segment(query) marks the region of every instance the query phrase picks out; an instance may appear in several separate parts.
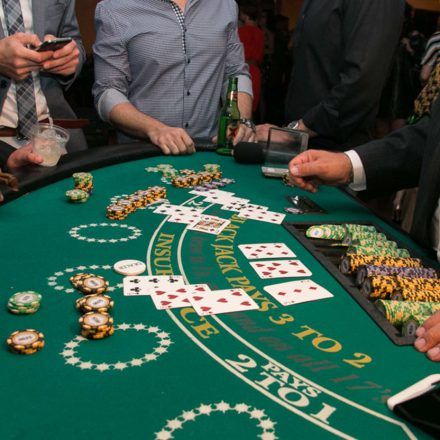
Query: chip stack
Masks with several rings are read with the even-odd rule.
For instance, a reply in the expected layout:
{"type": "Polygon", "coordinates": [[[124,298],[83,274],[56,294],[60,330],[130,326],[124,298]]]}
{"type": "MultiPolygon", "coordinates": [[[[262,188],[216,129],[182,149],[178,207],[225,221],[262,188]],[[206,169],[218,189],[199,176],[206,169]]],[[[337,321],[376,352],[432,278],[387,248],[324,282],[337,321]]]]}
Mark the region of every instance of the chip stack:
{"type": "Polygon", "coordinates": [[[346,234],[346,229],[341,225],[324,224],[322,225],[316,225],[309,227],[306,231],[306,236],[310,238],[322,239],[335,240],[343,240],[346,234]]]}
{"type": "Polygon", "coordinates": [[[89,194],[91,194],[93,189],[93,177],[91,173],[81,172],[77,172],[79,173],[74,173],[72,176],[74,181],[74,185],[75,189],[79,189],[85,191],[89,194]]]}
{"type": "Polygon", "coordinates": [[[430,316],[440,309],[440,302],[425,302],[403,301],[398,301],[378,300],[375,304],[378,309],[393,326],[400,327],[407,321],[415,317],[416,319],[422,317],[424,323],[424,321],[426,316],[430,316]]]}
{"type": "Polygon", "coordinates": [[[74,190],[70,190],[66,191],[65,195],[68,200],[73,203],[83,203],[87,202],[89,198],[89,194],[86,191],[78,189],[72,189],[74,190]]]}
{"type": "Polygon", "coordinates": [[[351,246],[348,251],[349,254],[361,255],[370,256],[383,256],[401,258],[409,258],[410,254],[407,249],[395,248],[390,248],[382,246],[375,246],[373,242],[373,244],[367,247],[359,246],[351,246]]]}
{"type": "Polygon", "coordinates": [[[372,299],[385,299],[390,297],[393,293],[397,291],[399,286],[398,281],[395,277],[391,276],[374,276],[366,279],[362,285],[361,289],[361,293],[365,296],[372,299]]]}
{"type": "Polygon", "coordinates": [[[78,298],[75,305],[77,310],[83,313],[94,312],[103,313],[108,313],[112,309],[114,305],[114,301],[110,297],[106,295],[90,295],[84,297],[78,298]]]}
{"type": "MultiPolygon", "coordinates": [[[[203,171],[196,172],[195,170],[189,169],[182,169],[170,176],[169,177],[172,185],[178,188],[192,188],[202,186],[209,189],[221,186],[225,186],[227,184],[232,183],[232,181],[219,181],[222,177],[222,173],[218,164],[205,164],[203,171]]],[[[167,177],[165,173],[163,177],[167,177]]]]}
{"type": "Polygon", "coordinates": [[[406,321],[402,324],[401,332],[403,336],[416,336],[416,332],[419,327],[428,319],[430,318],[430,315],[415,315],[417,316],[413,316],[406,321]]]}
{"type": "Polygon", "coordinates": [[[440,302],[440,291],[428,290],[423,290],[415,287],[413,288],[404,287],[399,289],[399,291],[395,292],[391,295],[391,300],[406,301],[411,301],[440,302]]]}
{"type": "Polygon", "coordinates": [[[354,231],[352,232],[347,232],[346,236],[344,237],[343,244],[351,245],[352,244],[361,244],[365,242],[378,242],[387,241],[385,234],[377,232],[370,232],[372,231],[364,232],[358,232],[354,231]]]}
{"type": "Polygon", "coordinates": [[[44,347],[44,334],[33,329],[26,329],[28,330],[17,331],[13,332],[6,341],[7,344],[12,352],[19,354],[29,355],[35,353],[40,350],[44,347]]]}
{"type": "Polygon", "coordinates": [[[32,291],[26,291],[22,292],[18,292],[13,295],[9,298],[8,305],[8,309],[11,313],[16,314],[32,314],[36,312],[40,307],[42,295],[36,292],[32,291]]]}
{"type": "Polygon", "coordinates": [[[362,285],[366,278],[376,276],[397,276],[401,278],[416,278],[437,279],[438,275],[436,270],[432,268],[401,267],[381,266],[366,265],[358,268],[356,276],[356,283],[358,286],[362,285]]]}
{"type": "Polygon", "coordinates": [[[91,339],[102,339],[112,335],[114,332],[113,319],[108,313],[104,312],[89,312],[80,317],[79,321],[81,328],[81,335],[86,338],[91,339]]]}
{"type": "Polygon", "coordinates": [[[342,257],[340,265],[340,271],[344,274],[348,274],[355,273],[359,267],[369,265],[380,266],[384,266],[418,268],[422,268],[422,263],[420,259],[414,258],[398,258],[385,256],[369,255],[362,255],[348,254],[342,257]]]}
{"type": "Polygon", "coordinates": [[[144,190],[138,190],[132,194],[125,198],[120,199],[112,205],[107,206],[106,211],[106,216],[111,220],[125,220],[129,214],[134,213],[137,209],[148,206],[148,205],[156,202],[161,199],[166,198],[166,191],[165,187],[159,186],[154,186],[144,190]]]}
{"type": "Polygon", "coordinates": [[[71,277],[70,281],[74,288],[87,295],[99,295],[104,293],[107,291],[109,284],[103,277],[92,274],[79,273],[71,277]]]}

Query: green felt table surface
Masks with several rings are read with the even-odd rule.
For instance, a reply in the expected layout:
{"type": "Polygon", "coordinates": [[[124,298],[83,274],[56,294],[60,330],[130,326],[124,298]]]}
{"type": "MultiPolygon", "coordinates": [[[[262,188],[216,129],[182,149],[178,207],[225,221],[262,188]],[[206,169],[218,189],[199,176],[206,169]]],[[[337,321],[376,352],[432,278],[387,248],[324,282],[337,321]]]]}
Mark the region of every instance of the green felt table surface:
{"type": "MultiPolygon", "coordinates": [[[[231,219],[231,225],[219,236],[187,230],[183,224],[170,223],[149,209],[139,210],[120,223],[106,219],[105,210],[112,197],[161,184],[160,174],[145,172],[145,167],[168,162],[176,168],[201,169],[204,163],[220,163],[224,175],[237,181],[224,189],[281,213],[288,204],[286,196],[300,194],[299,190],[283,186],[280,181],[262,177],[260,167],[236,164],[231,158],[201,152],[189,157],[158,157],[121,164],[93,171],[95,191],[87,204],[68,204],[63,193],[72,187],[72,179],[60,181],[0,207],[1,292],[0,339],[19,329],[34,328],[44,333],[47,346],[33,356],[13,355],[4,343],[0,349],[0,439],[120,439],[202,439],[252,439],[389,438],[426,438],[423,433],[394,416],[386,407],[386,398],[428,375],[439,371],[439,367],[409,346],[396,346],[322,265],[283,226],[245,220],[184,190],[166,185],[170,203],[203,206],[206,213],[231,219]],[[244,287],[260,306],[259,310],[201,318],[191,308],[157,311],[149,297],[123,297],[122,276],[111,270],[114,263],[125,258],[146,261],[149,274],[182,274],[188,283],[208,283],[212,289],[244,287]],[[285,242],[312,272],[312,279],[333,293],[332,299],[282,307],[262,287],[291,279],[261,280],[238,248],[239,243],[285,242]],[[70,286],[69,277],[76,272],[92,272],[108,279],[114,301],[115,335],[100,342],[78,339],[79,325],[74,303],[80,294],[70,286]],[[7,312],[6,303],[11,293],[30,289],[43,293],[42,307],[35,315],[15,316],[7,312]]],[[[406,243],[409,239],[378,219],[350,197],[335,188],[324,188],[310,197],[328,211],[328,215],[300,216],[303,222],[374,221],[406,243]]],[[[288,214],[285,220],[294,222],[299,217],[288,214]]]]}

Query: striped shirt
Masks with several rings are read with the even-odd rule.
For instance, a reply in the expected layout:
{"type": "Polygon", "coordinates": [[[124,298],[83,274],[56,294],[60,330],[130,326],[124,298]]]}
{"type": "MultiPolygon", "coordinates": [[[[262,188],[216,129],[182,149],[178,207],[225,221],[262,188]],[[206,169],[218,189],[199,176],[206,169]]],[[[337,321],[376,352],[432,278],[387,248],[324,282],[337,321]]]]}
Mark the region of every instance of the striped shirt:
{"type": "Polygon", "coordinates": [[[170,126],[183,128],[194,138],[210,137],[216,133],[221,97],[226,95],[228,76],[234,75],[239,77],[239,90],[252,96],[252,86],[242,47],[237,34],[237,6],[234,0],[189,0],[184,11],[177,10],[177,6],[170,0],[104,0],[97,4],[95,19],[97,37],[94,45],[95,81],[93,89],[95,104],[102,119],[108,121],[112,108],[121,103],[129,102],[140,111],[170,126]]]}
{"type": "Polygon", "coordinates": [[[423,58],[421,62],[421,66],[427,65],[431,66],[435,66],[439,60],[440,48],[440,32],[435,32],[428,41],[423,58]]]}

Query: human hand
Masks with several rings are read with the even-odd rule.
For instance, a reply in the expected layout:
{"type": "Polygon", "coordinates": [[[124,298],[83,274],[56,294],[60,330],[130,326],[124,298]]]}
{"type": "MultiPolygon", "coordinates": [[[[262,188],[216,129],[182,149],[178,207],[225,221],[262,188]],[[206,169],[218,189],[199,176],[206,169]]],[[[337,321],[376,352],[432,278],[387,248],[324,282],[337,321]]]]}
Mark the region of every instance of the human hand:
{"type": "Polygon", "coordinates": [[[150,140],[161,149],[163,153],[167,155],[171,154],[175,155],[184,154],[191,154],[195,152],[195,146],[193,141],[183,128],[170,127],[163,124],[160,124],[148,130],[147,134],[150,140]]]}
{"type": "MultiPolygon", "coordinates": [[[[43,69],[48,72],[64,76],[69,76],[75,73],[79,62],[80,53],[76,41],[72,39],[72,41],[56,51],[46,51],[50,54],[50,58],[43,63],[43,69]]],[[[44,36],[44,41],[52,40],[56,38],[55,36],[49,34],[44,36]]]]}
{"type": "Polygon", "coordinates": [[[424,322],[422,326],[417,329],[416,334],[417,338],[414,344],[416,349],[419,351],[427,354],[428,358],[434,361],[440,362],[440,311],[437,311],[434,315],[424,322]]]}
{"type": "Polygon", "coordinates": [[[30,164],[41,164],[44,159],[39,155],[35,154],[32,150],[32,144],[30,143],[18,149],[13,152],[9,157],[6,163],[7,169],[13,169],[21,167],[30,164]]]}
{"type": "Polygon", "coordinates": [[[28,77],[31,72],[40,70],[43,63],[51,57],[51,53],[40,53],[32,49],[29,49],[28,46],[38,47],[41,43],[37,35],[33,34],[18,33],[0,40],[0,73],[5,76],[17,81],[21,81],[28,77]]]}
{"type": "Polygon", "coordinates": [[[243,123],[240,123],[237,130],[233,140],[233,145],[235,145],[240,142],[257,142],[257,138],[256,133],[253,128],[250,127],[243,123]]]}
{"type": "Polygon", "coordinates": [[[271,128],[280,128],[275,125],[269,124],[261,124],[256,126],[257,136],[257,140],[263,142],[267,141],[269,136],[269,132],[271,128]]]}
{"type": "MultiPolygon", "coordinates": [[[[18,191],[18,183],[17,179],[14,175],[7,173],[1,172],[1,169],[0,171],[0,183],[4,184],[9,187],[14,191],[18,191]]],[[[4,200],[4,196],[0,191],[0,203],[4,200]]]]}
{"type": "Polygon", "coordinates": [[[349,182],[353,173],[351,161],[348,156],[343,153],[336,153],[318,150],[308,150],[300,154],[290,161],[289,166],[289,177],[294,185],[302,189],[312,192],[316,192],[320,184],[335,185],[344,184],[349,182]]]}

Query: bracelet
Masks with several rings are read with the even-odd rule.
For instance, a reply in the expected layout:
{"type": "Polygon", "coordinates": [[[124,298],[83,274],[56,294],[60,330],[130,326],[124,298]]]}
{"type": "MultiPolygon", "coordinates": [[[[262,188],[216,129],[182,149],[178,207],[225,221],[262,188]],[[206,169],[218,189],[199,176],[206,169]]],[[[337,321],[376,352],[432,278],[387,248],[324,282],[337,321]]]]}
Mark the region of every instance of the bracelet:
{"type": "Polygon", "coordinates": [[[246,118],[241,118],[239,122],[249,128],[255,133],[256,133],[256,127],[255,123],[251,120],[246,118]]]}

